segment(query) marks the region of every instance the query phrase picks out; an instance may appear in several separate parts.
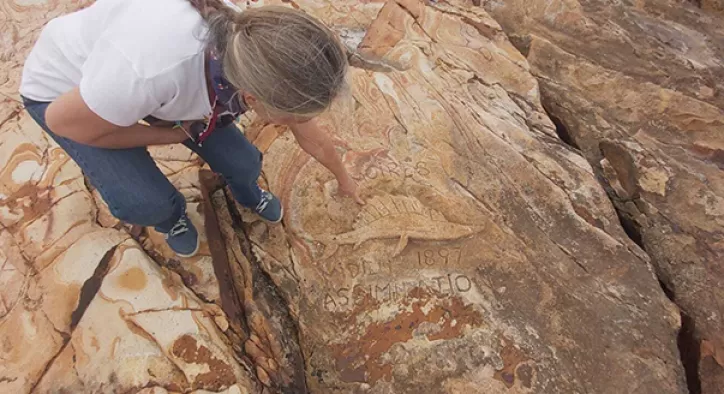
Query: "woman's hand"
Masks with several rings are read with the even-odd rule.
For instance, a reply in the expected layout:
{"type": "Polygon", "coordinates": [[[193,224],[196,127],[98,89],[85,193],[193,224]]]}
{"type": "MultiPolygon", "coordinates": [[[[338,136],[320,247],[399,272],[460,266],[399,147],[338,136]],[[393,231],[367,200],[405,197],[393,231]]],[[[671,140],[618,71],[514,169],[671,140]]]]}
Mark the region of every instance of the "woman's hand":
{"type": "Polygon", "coordinates": [[[311,155],[334,174],[338,182],[339,186],[338,193],[343,196],[351,197],[359,204],[363,205],[364,201],[360,198],[357,184],[350,176],[336,151],[333,143],[326,133],[319,128],[315,120],[310,120],[303,123],[294,123],[290,124],[290,128],[295,137],[302,149],[311,155]]]}
{"type": "Polygon", "coordinates": [[[178,143],[184,142],[186,140],[191,138],[190,132],[192,124],[197,121],[192,120],[190,121],[181,121],[180,127],[176,126],[172,127],[173,132],[175,132],[179,139],[178,143]]]}
{"type": "Polygon", "coordinates": [[[361,205],[365,204],[361,198],[359,194],[359,189],[357,184],[352,178],[347,175],[342,180],[338,179],[338,193],[342,196],[349,197],[353,199],[357,203],[361,205]]]}

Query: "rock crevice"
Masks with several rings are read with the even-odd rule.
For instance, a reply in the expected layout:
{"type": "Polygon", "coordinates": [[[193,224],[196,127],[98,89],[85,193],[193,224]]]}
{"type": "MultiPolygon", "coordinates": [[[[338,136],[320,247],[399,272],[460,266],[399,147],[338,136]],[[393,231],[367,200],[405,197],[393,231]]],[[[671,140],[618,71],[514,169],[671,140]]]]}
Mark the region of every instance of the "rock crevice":
{"type": "Polygon", "coordinates": [[[555,12],[546,7],[555,1],[542,0],[531,2],[487,2],[483,5],[503,26],[505,31],[526,55],[532,72],[539,80],[543,105],[556,123],[565,124],[567,132],[560,139],[578,147],[595,170],[616,209],[622,226],[631,239],[647,252],[666,294],[681,310],[682,325],[678,337],[679,350],[690,392],[717,393],[724,385],[724,369],[715,356],[724,350],[722,316],[721,267],[723,224],[720,207],[724,201],[724,186],[715,153],[724,143],[717,128],[724,120],[724,104],[721,100],[723,66],[721,62],[724,38],[720,16],[705,13],[675,1],[643,2],[636,6],[625,4],[611,5],[604,1],[584,0],[565,3],[555,12]],[[620,46],[615,55],[607,49],[620,46]],[[700,352],[705,343],[710,352],[700,352]]]}
{"type": "MultiPolygon", "coordinates": [[[[282,225],[268,225],[234,202],[224,186],[200,159],[181,146],[150,148],[160,168],[187,199],[189,216],[201,233],[200,255],[189,259],[176,258],[156,232],[120,224],[74,165],[14,102],[0,101],[0,194],[0,391],[16,392],[263,393],[473,393],[717,393],[722,384],[720,264],[715,257],[722,249],[721,125],[722,113],[721,25],[703,1],[700,9],[672,0],[614,4],[606,0],[448,1],[265,0],[241,5],[286,4],[315,15],[342,36],[350,57],[349,89],[318,122],[333,138],[367,205],[337,196],[334,177],[299,148],[285,127],[266,124],[249,113],[239,120],[245,134],[264,154],[262,185],[283,199],[286,215],[282,225]]],[[[18,31],[37,33],[46,19],[79,5],[69,1],[22,4],[16,0],[0,6],[0,16],[18,31]]],[[[12,77],[0,78],[0,92],[15,92],[19,67],[33,40],[11,36],[10,56],[0,58],[12,77]]]]}

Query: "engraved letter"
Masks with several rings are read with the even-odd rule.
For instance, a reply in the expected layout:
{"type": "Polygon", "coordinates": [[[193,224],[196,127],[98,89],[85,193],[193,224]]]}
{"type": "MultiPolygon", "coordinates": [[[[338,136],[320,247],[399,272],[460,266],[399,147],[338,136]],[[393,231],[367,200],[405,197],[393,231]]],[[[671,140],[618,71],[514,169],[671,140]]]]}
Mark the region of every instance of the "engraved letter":
{"type": "Polygon", "coordinates": [[[419,175],[424,176],[426,176],[430,174],[429,168],[428,170],[424,162],[418,162],[416,165],[416,169],[419,175]]]}
{"type": "Polygon", "coordinates": [[[390,294],[390,284],[388,284],[383,287],[379,287],[378,285],[375,285],[375,292],[376,298],[384,302],[388,300],[389,300],[390,294]],[[385,291],[387,293],[385,298],[380,297],[380,291],[382,291],[384,296],[385,291]]]}
{"type": "Polygon", "coordinates": [[[324,307],[327,311],[332,312],[337,307],[336,303],[332,297],[328,294],[325,297],[324,303],[324,307]]]}
{"type": "Polygon", "coordinates": [[[355,278],[361,274],[359,264],[353,261],[354,262],[351,262],[347,263],[347,268],[352,278],[355,278]]]}
{"type": "Polygon", "coordinates": [[[443,276],[437,276],[439,277],[434,277],[433,279],[437,284],[437,291],[442,293],[442,287],[441,280],[443,280],[446,278],[443,276]]]}
{"type": "Polygon", "coordinates": [[[401,300],[405,300],[407,298],[407,294],[408,290],[410,287],[408,282],[403,281],[396,284],[395,283],[396,288],[396,292],[399,293],[400,297],[401,300]],[[399,287],[396,286],[400,285],[399,286],[399,287]]]}
{"type": "Polygon", "coordinates": [[[450,252],[446,249],[443,248],[438,251],[438,253],[444,260],[444,264],[443,264],[446,268],[449,264],[449,260],[450,252]]]}
{"type": "Polygon", "coordinates": [[[354,286],[352,291],[354,303],[355,306],[361,305],[364,301],[365,297],[367,293],[362,285],[358,284],[354,286]]]}
{"type": "Polygon", "coordinates": [[[466,292],[470,290],[472,285],[470,280],[466,276],[461,274],[462,275],[458,275],[455,279],[455,283],[456,287],[459,292],[466,292]]]}
{"type": "Polygon", "coordinates": [[[392,261],[388,259],[386,260],[377,260],[378,270],[379,271],[387,271],[388,273],[392,273],[392,261]]]}
{"type": "Polygon", "coordinates": [[[422,252],[418,252],[419,260],[423,263],[419,264],[422,266],[427,265],[425,266],[430,266],[434,265],[434,261],[433,256],[434,258],[434,252],[431,250],[425,250],[424,253],[420,254],[422,252]],[[421,264],[424,263],[424,265],[421,264]]]}
{"type": "Polygon", "coordinates": [[[349,304],[349,299],[346,295],[346,294],[348,291],[348,289],[346,288],[342,288],[337,291],[337,295],[343,299],[344,300],[343,304],[340,299],[340,306],[344,307],[345,306],[349,304]]]}
{"type": "Polygon", "coordinates": [[[391,175],[399,176],[400,175],[398,171],[397,172],[398,167],[397,163],[393,162],[391,162],[387,164],[387,168],[391,175]]]}
{"type": "Polygon", "coordinates": [[[406,166],[404,168],[404,174],[405,178],[412,178],[414,175],[415,171],[413,168],[406,166]]]}
{"type": "Polygon", "coordinates": [[[368,167],[365,172],[366,177],[371,180],[377,178],[379,174],[380,171],[379,170],[376,166],[372,165],[373,166],[368,167]]]}

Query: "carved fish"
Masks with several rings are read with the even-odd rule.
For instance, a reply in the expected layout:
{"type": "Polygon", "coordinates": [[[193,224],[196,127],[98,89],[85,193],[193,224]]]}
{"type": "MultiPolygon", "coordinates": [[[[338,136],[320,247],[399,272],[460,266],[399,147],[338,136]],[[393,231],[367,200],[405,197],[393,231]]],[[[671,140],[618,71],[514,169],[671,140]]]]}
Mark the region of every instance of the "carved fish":
{"type": "Polygon", "coordinates": [[[321,238],[326,247],[322,260],[331,257],[336,251],[340,245],[352,244],[354,249],[359,248],[364,242],[374,239],[400,239],[393,253],[393,257],[398,256],[406,247],[410,239],[443,241],[459,239],[482,231],[483,227],[476,227],[450,222],[438,211],[424,207],[418,200],[405,196],[391,196],[374,199],[369,201],[354,223],[354,230],[344,233],[321,238]]]}

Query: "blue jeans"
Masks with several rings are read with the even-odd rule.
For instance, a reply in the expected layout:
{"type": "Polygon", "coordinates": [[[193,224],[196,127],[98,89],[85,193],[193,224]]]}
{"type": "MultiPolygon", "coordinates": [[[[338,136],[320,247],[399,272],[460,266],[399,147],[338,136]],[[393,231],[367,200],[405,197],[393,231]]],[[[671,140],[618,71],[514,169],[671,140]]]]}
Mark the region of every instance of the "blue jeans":
{"type": "MultiPolygon", "coordinates": [[[[145,147],[122,149],[105,149],[82,144],[54,134],[48,128],[45,122],[45,113],[49,103],[24,99],[25,107],[31,116],[79,166],[91,183],[99,192],[114,216],[125,222],[142,226],[154,226],[157,231],[165,233],[169,231],[185,211],[185,199],[161,172],[145,147]]],[[[201,147],[189,140],[183,144],[196,153],[208,163],[213,170],[221,175],[227,182],[235,198],[240,204],[252,208],[256,207],[261,198],[261,191],[256,183],[260,173],[262,156],[258,149],[250,143],[235,125],[231,125],[213,131],[201,147]]]]}

